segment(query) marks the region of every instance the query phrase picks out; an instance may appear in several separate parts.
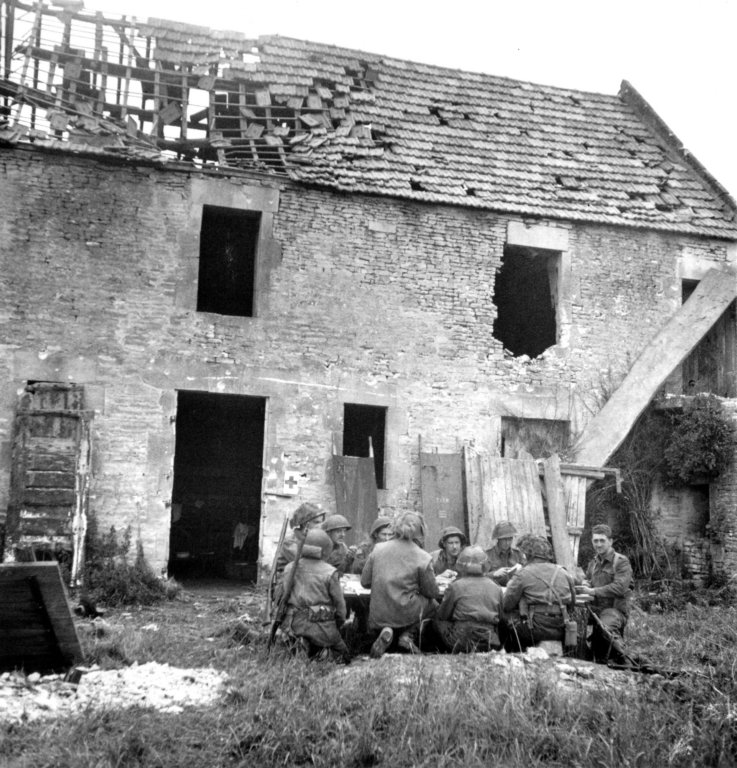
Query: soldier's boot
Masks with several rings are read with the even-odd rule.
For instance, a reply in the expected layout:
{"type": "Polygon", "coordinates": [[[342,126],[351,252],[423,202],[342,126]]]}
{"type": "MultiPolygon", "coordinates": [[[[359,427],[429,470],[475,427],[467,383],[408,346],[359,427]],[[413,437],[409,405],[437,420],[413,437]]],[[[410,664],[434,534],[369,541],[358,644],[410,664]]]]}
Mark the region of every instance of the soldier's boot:
{"type": "Polygon", "coordinates": [[[377,638],[371,646],[370,655],[371,658],[380,658],[386,651],[389,647],[393,639],[394,633],[392,628],[388,627],[384,627],[377,638]]]}

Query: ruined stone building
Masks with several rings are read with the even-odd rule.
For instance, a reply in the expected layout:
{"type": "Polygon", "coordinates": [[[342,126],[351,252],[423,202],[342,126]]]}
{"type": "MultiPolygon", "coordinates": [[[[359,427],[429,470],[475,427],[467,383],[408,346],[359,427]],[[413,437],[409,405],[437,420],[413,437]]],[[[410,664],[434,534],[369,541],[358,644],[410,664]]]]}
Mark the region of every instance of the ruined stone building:
{"type": "MultiPolygon", "coordinates": [[[[367,456],[371,436],[380,508],[422,508],[420,450],[454,453],[465,444],[510,456],[523,447],[534,455],[540,440],[574,448],[613,385],[617,388],[659,332],[677,315],[687,293],[713,269],[734,295],[735,203],[626,81],[617,95],[590,93],[453,70],[277,36],[257,38],[158,20],[139,21],[18,1],[2,5],[3,40],[0,105],[0,521],[5,520],[5,557],[68,545],[81,514],[93,515],[101,529],[129,527],[155,569],[177,573],[192,559],[211,572],[254,576],[257,562],[269,563],[284,517],[303,499],[334,508],[332,453],[367,456]]],[[[734,472],[712,487],[663,507],[663,530],[698,549],[704,545],[709,512],[720,505],[737,530],[734,472]]],[[[716,327],[724,358],[709,381],[699,382],[735,407],[733,304],[721,294],[699,336],[716,327]]],[[[645,403],[665,386],[677,393],[689,344],[679,351],[659,349],[668,373],[641,386],[645,403]]],[[[717,557],[737,567],[737,547],[727,534],[717,557]]],[[[604,464],[611,449],[592,453],[604,464]]]]}

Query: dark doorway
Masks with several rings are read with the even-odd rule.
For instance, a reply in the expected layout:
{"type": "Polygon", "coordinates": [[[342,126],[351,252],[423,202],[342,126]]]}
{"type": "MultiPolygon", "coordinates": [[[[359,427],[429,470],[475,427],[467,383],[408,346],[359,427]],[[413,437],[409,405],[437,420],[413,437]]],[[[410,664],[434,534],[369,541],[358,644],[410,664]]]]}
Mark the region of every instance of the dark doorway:
{"type": "Polygon", "coordinates": [[[257,577],[265,408],[265,398],[180,391],[178,395],[169,567],[170,574],[180,578],[205,578],[218,577],[254,581],[257,577]]]}
{"type": "Polygon", "coordinates": [[[497,309],[497,315],[493,327],[493,334],[513,356],[526,355],[533,359],[557,343],[556,309],[557,271],[559,256],[557,252],[518,246],[505,246],[500,269],[496,273],[493,301],[497,309]]]}
{"type": "Polygon", "coordinates": [[[375,475],[377,488],[384,489],[384,466],[386,407],[345,403],[344,408],[343,456],[369,457],[370,445],[373,450],[375,469],[375,475]]]}

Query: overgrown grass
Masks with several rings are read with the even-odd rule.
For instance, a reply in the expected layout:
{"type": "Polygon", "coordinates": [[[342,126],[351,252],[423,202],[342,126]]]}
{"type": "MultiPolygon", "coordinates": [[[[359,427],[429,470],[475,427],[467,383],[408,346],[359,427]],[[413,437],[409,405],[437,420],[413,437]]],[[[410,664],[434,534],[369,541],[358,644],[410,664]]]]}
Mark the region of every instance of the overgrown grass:
{"type": "MultiPolygon", "coordinates": [[[[732,661],[737,631],[737,608],[730,606],[687,605],[679,612],[646,613],[636,609],[629,626],[630,647],[662,666],[687,670],[673,679],[627,673],[597,675],[584,683],[564,680],[549,665],[509,667],[494,664],[494,655],[387,657],[377,662],[360,661],[347,668],[319,662],[308,663],[278,651],[267,657],[253,594],[239,597],[180,601],[108,615],[110,637],[127,661],[159,661],[181,666],[213,666],[228,671],[232,684],[220,705],[175,715],[139,710],[92,712],[71,719],[4,727],[0,765],[67,766],[349,766],[526,766],[728,766],[737,763],[737,689],[732,661]],[[246,609],[255,620],[237,622],[246,609]]],[[[104,653],[98,655],[107,665],[124,663],[104,653]]],[[[101,639],[87,636],[88,648],[101,639]]]]}

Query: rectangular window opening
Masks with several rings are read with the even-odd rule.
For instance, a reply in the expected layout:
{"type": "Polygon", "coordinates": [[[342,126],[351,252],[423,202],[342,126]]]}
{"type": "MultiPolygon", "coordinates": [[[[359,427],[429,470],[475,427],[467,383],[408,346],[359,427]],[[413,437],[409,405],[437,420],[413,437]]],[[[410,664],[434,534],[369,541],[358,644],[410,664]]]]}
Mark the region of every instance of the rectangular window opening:
{"type": "Polygon", "coordinates": [[[493,335],[515,357],[526,355],[531,358],[537,357],[550,347],[557,343],[558,327],[557,319],[558,281],[560,252],[522,246],[506,245],[504,249],[501,265],[496,274],[493,301],[497,309],[497,314],[493,328],[493,335]]]}
{"type": "Polygon", "coordinates": [[[501,417],[501,451],[502,457],[515,459],[520,457],[520,452],[528,453],[535,459],[543,459],[548,458],[555,453],[559,454],[565,453],[570,443],[570,424],[567,420],[531,419],[512,417],[501,417]]]}
{"type": "Polygon", "coordinates": [[[373,448],[377,489],[385,489],[384,461],[385,447],[386,407],[353,404],[345,403],[344,408],[343,456],[369,457],[369,437],[373,448]]]}
{"type": "Polygon", "coordinates": [[[200,238],[200,252],[197,301],[197,311],[236,316],[251,317],[255,315],[255,295],[256,262],[260,223],[260,213],[229,208],[204,205],[200,238]]]}

